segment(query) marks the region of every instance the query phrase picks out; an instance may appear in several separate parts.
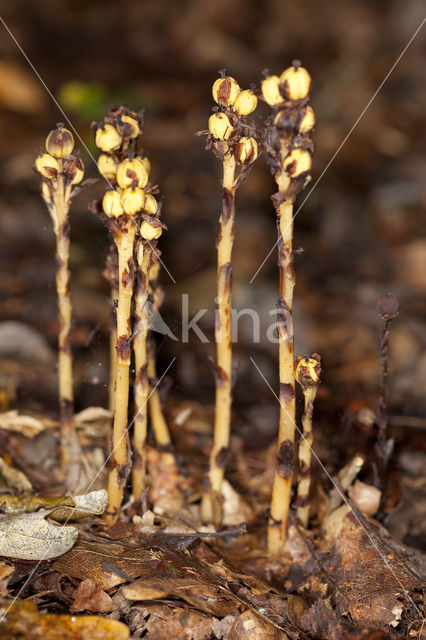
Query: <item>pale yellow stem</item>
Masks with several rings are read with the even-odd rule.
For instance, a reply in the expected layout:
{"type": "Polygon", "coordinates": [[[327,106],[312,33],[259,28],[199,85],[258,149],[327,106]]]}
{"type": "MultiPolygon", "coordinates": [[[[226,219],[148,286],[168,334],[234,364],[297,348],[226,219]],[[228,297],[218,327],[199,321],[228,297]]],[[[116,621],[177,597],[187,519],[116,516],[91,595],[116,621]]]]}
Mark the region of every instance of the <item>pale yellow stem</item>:
{"type": "Polygon", "coordinates": [[[309,503],[311,459],[313,440],[312,423],[313,405],[317,391],[317,385],[304,388],[304,413],[302,418],[303,436],[300,441],[298,457],[299,461],[299,468],[297,492],[297,517],[305,528],[309,525],[309,503]]]}
{"type": "Polygon", "coordinates": [[[147,370],[148,366],[147,339],[149,319],[148,312],[148,274],[151,256],[151,248],[140,242],[137,251],[137,259],[138,277],[135,301],[136,330],[134,339],[135,365],[136,375],[134,388],[135,400],[135,411],[133,449],[134,455],[132,471],[132,494],[135,501],[141,501],[146,484],[146,445],[149,386],[147,370]]]}
{"type": "Polygon", "coordinates": [[[78,481],[80,465],[80,450],[74,426],[74,408],[73,375],[71,340],[72,308],[70,293],[69,249],[70,245],[69,228],[70,186],[66,186],[62,174],[62,160],[59,160],[59,170],[55,189],[53,193],[52,217],[56,239],[56,258],[57,262],[56,285],[58,300],[58,317],[59,323],[58,346],[58,365],[61,441],[60,452],[62,469],[65,475],[65,480],[68,490],[73,490],[76,486],[78,481]]]}
{"type": "MultiPolygon", "coordinates": [[[[116,382],[117,360],[117,353],[116,349],[117,343],[117,332],[115,314],[116,316],[115,310],[113,313],[113,320],[111,324],[109,340],[110,368],[110,372],[108,394],[108,408],[113,414],[115,403],[115,388],[116,382]]],[[[118,289],[115,287],[111,287],[111,302],[114,306],[118,298],[118,289]]]]}
{"type": "MultiPolygon", "coordinates": [[[[175,466],[176,462],[174,454],[168,450],[172,445],[171,437],[163,411],[159,394],[158,389],[153,388],[149,398],[149,413],[156,442],[161,452],[161,459],[163,463],[171,466],[175,466]]],[[[155,347],[153,343],[148,349],[148,367],[147,371],[150,384],[155,386],[157,377],[156,370],[155,347]]]]}
{"type": "Polygon", "coordinates": [[[208,478],[208,486],[203,496],[201,508],[203,521],[219,525],[222,517],[221,500],[221,490],[229,448],[231,423],[232,384],[231,310],[232,302],[232,268],[231,261],[234,236],[235,200],[235,174],[236,162],[234,156],[228,153],[224,156],[223,165],[223,200],[218,241],[217,288],[217,305],[215,331],[217,358],[214,435],[210,459],[208,478]]]}
{"type": "Polygon", "coordinates": [[[111,465],[108,481],[108,505],[104,515],[107,524],[111,526],[117,521],[123,498],[124,490],[128,472],[128,437],[127,433],[129,386],[130,349],[131,325],[131,307],[134,277],[133,258],[136,226],[133,220],[129,218],[126,227],[122,233],[117,233],[114,237],[118,253],[118,270],[119,284],[117,314],[117,364],[115,404],[111,465]]]}
{"type": "MultiPolygon", "coordinates": [[[[293,210],[294,198],[290,198],[283,201],[277,208],[278,223],[280,284],[277,322],[279,343],[279,358],[280,406],[279,428],[277,450],[277,460],[271,501],[268,531],[268,549],[272,555],[277,555],[283,551],[286,538],[287,523],[290,503],[294,458],[295,420],[295,388],[293,322],[292,316],[293,294],[295,283],[292,248],[293,226],[293,210]]],[[[283,172],[276,177],[279,194],[285,194],[289,186],[289,177],[283,172]]]]}

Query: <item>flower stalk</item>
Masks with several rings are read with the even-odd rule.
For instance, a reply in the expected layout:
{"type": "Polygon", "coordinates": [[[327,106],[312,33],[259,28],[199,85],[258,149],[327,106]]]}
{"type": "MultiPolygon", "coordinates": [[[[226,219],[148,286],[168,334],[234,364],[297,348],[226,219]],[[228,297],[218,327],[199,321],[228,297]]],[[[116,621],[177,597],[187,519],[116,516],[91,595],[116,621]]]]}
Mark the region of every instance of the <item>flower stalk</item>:
{"type": "Polygon", "coordinates": [[[56,240],[56,286],[58,302],[58,367],[61,438],[60,451],[62,469],[68,491],[74,490],[78,483],[80,468],[80,449],[74,425],[74,408],[73,369],[71,339],[72,327],[72,306],[70,294],[70,281],[69,260],[70,238],[69,212],[73,187],[82,181],[84,174],[83,162],[73,154],[74,140],[71,132],[59,123],[56,129],[50,132],[46,140],[46,153],[42,153],[35,159],[35,169],[42,178],[42,195],[51,217],[56,240]]]}
{"type": "Polygon", "coordinates": [[[109,370],[108,401],[108,408],[113,414],[115,403],[115,392],[117,361],[117,353],[116,349],[117,343],[117,331],[116,310],[118,302],[118,258],[115,243],[111,243],[109,251],[106,261],[106,265],[103,274],[110,286],[111,318],[109,336],[109,370]]]}
{"type": "Polygon", "coordinates": [[[268,530],[268,548],[271,554],[276,556],[283,551],[285,545],[288,515],[290,506],[294,461],[295,423],[295,385],[293,317],[292,313],[295,276],[293,265],[293,209],[295,198],[307,182],[312,161],[313,146],[310,137],[314,122],[313,111],[307,104],[310,87],[310,75],[296,62],[279,76],[267,76],[262,83],[262,97],[272,108],[271,117],[266,121],[264,144],[267,160],[277,185],[277,192],[272,197],[277,216],[279,283],[279,297],[277,303],[277,328],[279,343],[279,386],[280,410],[276,466],[273,485],[268,530]]]}
{"type": "Polygon", "coordinates": [[[297,497],[295,503],[297,508],[296,515],[302,525],[306,528],[309,522],[309,497],[311,481],[311,461],[313,441],[312,419],[314,402],[316,397],[321,371],[321,360],[319,354],[314,354],[310,357],[296,358],[296,379],[302,389],[304,397],[304,412],[302,418],[303,435],[300,439],[298,457],[299,461],[298,474],[297,497]]]}
{"type": "Polygon", "coordinates": [[[222,160],[223,168],[222,186],[223,190],[222,205],[219,221],[217,277],[216,317],[215,328],[216,354],[215,374],[216,384],[214,434],[205,489],[202,500],[201,511],[203,520],[218,526],[222,520],[221,491],[229,450],[231,427],[232,385],[231,312],[232,300],[232,253],[234,238],[235,210],[235,196],[236,190],[246,176],[258,154],[257,142],[253,135],[253,127],[245,123],[245,116],[253,112],[257,105],[257,98],[251,90],[241,91],[234,77],[224,77],[217,78],[212,91],[214,99],[219,106],[209,120],[209,137],[207,146],[222,160]],[[235,176],[238,163],[242,166],[239,176],[235,176]]]}
{"type": "MultiPolygon", "coordinates": [[[[149,409],[149,415],[152,426],[157,447],[159,448],[162,462],[166,465],[171,466],[176,466],[176,459],[173,451],[173,447],[169,429],[163,411],[159,392],[157,388],[156,351],[155,341],[152,337],[148,339],[148,366],[147,371],[150,388],[151,390],[148,403],[149,409]]],[[[164,298],[164,294],[161,286],[157,284],[159,269],[159,262],[153,262],[149,272],[149,277],[153,307],[155,311],[158,311],[162,304],[164,298]]]]}

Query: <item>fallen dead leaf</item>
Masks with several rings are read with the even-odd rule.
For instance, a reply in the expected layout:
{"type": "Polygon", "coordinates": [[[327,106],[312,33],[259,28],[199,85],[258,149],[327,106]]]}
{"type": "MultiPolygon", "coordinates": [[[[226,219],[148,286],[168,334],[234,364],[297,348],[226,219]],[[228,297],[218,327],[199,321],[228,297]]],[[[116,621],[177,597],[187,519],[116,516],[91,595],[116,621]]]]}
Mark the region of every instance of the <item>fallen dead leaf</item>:
{"type": "Polygon", "coordinates": [[[49,515],[49,511],[43,509],[36,512],[17,515],[6,515],[0,516],[0,555],[7,557],[28,560],[43,560],[57,557],[67,552],[74,544],[79,534],[75,527],[53,525],[44,518],[49,515]]]}
{"type": "Polygon", "coordinates": [[[105,591],[101,590],[91,578],[87,578],[81,582],[75,591],[74,596],[74,601],[70,608],[70,612],[89,611],[95,613],[108,613],[117,608],[112,599],[105,591]]]}
{"type": "Polygon", "coordinates": [[[96,616],[55,615],[39,611],[34,603],[19,601],[14,602],[3,600],[0,607],[0,640],[54,640],[116,640],[128,640],[130,633],[128,627],[120,622],[96,616]]]}
{"type": "Polygon", "coordinates": [[[0,414],[0,428],[9,431],[19,433],[30,439],[34,438],[34,437],[46,429],[46,424],[40,420],[31,416],[21,415],[15,410],[14,410],[3,413],[0,414]]]}

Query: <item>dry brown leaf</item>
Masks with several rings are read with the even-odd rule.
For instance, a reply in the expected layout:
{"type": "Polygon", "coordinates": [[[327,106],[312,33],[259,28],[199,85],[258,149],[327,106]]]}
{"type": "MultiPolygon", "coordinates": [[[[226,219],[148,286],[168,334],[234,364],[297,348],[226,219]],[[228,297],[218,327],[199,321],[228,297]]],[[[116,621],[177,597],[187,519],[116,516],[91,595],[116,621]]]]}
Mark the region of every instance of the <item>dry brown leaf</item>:
{"type": "Polygon", "coordinates": [[[100,589],[92,579],[88,578],[80,583],[74,593],[74,601],[70,608],[70,612],[89,611],[95,613],[108,613],[117,608],[111,597],[104,591],[100,589]]]}
{"type": "Polygon", "coordinates": [[[420,618],[420,612],[415,610],[415,593],[421,589],[421,583],[417,574],[420,569],[417,557],[410,558],[410,550],[391,538],[383,528],[379,529],[367,520],[362,519],[363,527],[353,515],[349,514],[343,520],[337,535],[333,550],[328,561],[330,581],[329,585],[338,612],[344,616],[349,615],[356,624],[368,628],[391,632],[401,621],[404,615],[406,625],[409,617],[412,623],[420,618]]]}
{"type": "Polygon", "coordinates": [[[219,624],[218,620],[200,612],[190,610],[186,608],[173,608],[170,606],[159,604],[151,605],[143,605],[133,606],[128,617],[129,623],[132,633],[137,633],[139,638],[141,633],[146,640],[151,640],[163,638],[169,638],[172,640],[207,640],[211,638],[214,631],[214,626],[219,624]]]}
{"type": "Polygon", "coordinates": [[[288,637],[284,632],[275,628],[271,625],[267,624],[253,612],[248,610],[240,614],[233,623],[230,629],[229,636],[229,640],[284,640],[288,637]]]}
{"type": "Polygon", "coordinates": [[[0,608],[0,615],[2,619],[0,623],[0,640],[39,640],[128,640],[130,633],[128,627],[120,622],[96,616],[57,615],[39,612],[35,604],[27,601],[18,601],[12,604],[12,601],[2,600],[0,608]]]}

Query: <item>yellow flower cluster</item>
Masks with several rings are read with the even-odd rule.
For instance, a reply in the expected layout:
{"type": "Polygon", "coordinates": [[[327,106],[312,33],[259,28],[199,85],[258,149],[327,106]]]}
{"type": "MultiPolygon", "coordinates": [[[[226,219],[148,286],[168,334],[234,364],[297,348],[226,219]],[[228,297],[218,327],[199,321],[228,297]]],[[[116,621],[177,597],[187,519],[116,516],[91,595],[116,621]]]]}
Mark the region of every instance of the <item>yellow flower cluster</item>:
{"type": "Polygon", "coordinates": [[[266,103],[276,110],[274,122],[281,138],[285,140],[286,146],[293,149],[285,157],[282,164],[283,171],[291,178],[297,178],[309,172],[312,164],[312,156],[310,151],[300,143],[310,135],[315,125],[315,115],[313,109],[306,103],[311,85],[311,79],[307,70],[298,63],[294,63],[291,67],[284,70],[280,76],[272,75],[265,78],[262,82],[262,96],[266,103]]]}
{"type": "MultiPolygon", "coordinates": [[[[258,100],[253,91],[249,89],[241,90],[236,80],[230,76],[218,78],[214,83],[212,89],[213,98],[218,105],[225,107],[227,112],[218,112],[213,114],[209,119],[208,125],[210,133],[216,140],[225,141],[229,139],[235,128],[235,126],[231,123],[231,119],[240,116],[247,116],[256,109],[258,100]]],[[[258,155],[258,145],[255,137],[246,137],[244,136],[236,140],[235,147],[235,155],[238,161],[243,164],[249,164],[255,161],[258,155]]]]}
{"type": "MultiPolygon", "coordinates": [[[[150,193],[146,193],[145,189],[149,183],[150,162],[147,157],[135,156],[127,151],[130,142],[136,139],[141,133],[141,128],[138,116],[127,109],[123,114],[122,110],[116,114],[114,125],[109,122],[104,122],[97,126],[95,134],[95,143],[102,152],[98,159],[98,171],[109,183],[112,188],[105,193],[102,203],[104,213],[111,218],[117,218],[123,215],[134,216],[138,214],[146,214],[154,217],[158,210],[158,204],[156,198],[150,193]]],[[[147,241],[160,238],[162,227],[144,220],[140,226],[140,233],[147,241]]]]}
{"type": "Polygon", "coordinates": [[[58,124],[56,129],[52,130],[48,135],[45,143],[46,151],[39,154],[35,160],[35,168],[39,175],[43,178],[42,189],[42,194],[43,198],[48,205],[51,201],[51,194],[53,185],[56,181],[59,175],[63,176],[66,186],[73,186],[79,184],[82,180],[84,176],[84,167],[83,163],[79,157],[72,155],[74,147],[74,139],[72,133],[61,124],[58,124]]]}

